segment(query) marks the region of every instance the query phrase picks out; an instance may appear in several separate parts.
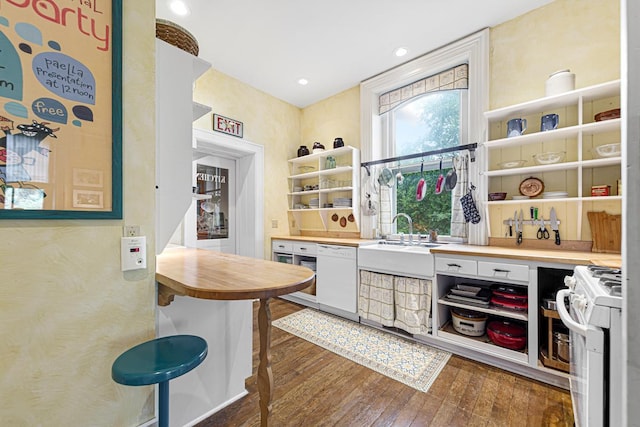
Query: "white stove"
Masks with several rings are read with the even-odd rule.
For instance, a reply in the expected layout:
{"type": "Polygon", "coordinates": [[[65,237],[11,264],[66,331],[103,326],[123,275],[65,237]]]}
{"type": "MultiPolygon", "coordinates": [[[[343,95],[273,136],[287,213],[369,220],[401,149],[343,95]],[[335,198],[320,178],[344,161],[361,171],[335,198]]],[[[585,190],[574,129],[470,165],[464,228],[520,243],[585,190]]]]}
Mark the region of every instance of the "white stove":
{"type": "Polygon", "coordinates": [[[562,321],[570,330],[571,354],[570,371],[570,383],[575,422],[577,427],[621,426],[622,412],[622,324],[621,312],[622,304],[622,275],[619,269],[595,266],[579,266],[574,269],[574,275],[565,277],[565,284],[570,288],[558,291],[556,300],[559,314],[562,321]],[[565,306],[565,300],[569,298],[569,311],[565,306]]]}

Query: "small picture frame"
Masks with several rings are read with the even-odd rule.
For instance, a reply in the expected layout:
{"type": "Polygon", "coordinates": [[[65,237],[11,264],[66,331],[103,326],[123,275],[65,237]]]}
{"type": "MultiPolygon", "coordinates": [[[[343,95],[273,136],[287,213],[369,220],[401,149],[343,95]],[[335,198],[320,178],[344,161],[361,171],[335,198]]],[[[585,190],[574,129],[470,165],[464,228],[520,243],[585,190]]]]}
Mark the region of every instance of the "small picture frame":
{"type": "Polygon", "coordinates": [[[99,209],[103,208],[104,200],[104,195],[103,191],[85,190],[73,189],[73,207],[81,208],[94,209],[99,209]]]}
{"type": "Polygon", "coordinates": [[[103,188],[103,172],[99,170],[87,169],[83,169],[73,168],[73,185],[79,187],[90,187],[103,188]]]}

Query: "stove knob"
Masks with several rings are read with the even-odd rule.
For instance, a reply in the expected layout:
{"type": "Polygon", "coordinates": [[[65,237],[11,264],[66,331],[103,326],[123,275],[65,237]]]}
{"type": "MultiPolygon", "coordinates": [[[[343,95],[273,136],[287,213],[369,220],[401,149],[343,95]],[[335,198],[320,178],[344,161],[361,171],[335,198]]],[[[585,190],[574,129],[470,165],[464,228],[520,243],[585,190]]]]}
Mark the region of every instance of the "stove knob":
{"type": "Polygon", "coordinates": [[[565,276],[564,281],[565,286],[566,286],[572,290],[574,290],[576,285],[576,281],[575,277],[571,276],[565,276]]]}

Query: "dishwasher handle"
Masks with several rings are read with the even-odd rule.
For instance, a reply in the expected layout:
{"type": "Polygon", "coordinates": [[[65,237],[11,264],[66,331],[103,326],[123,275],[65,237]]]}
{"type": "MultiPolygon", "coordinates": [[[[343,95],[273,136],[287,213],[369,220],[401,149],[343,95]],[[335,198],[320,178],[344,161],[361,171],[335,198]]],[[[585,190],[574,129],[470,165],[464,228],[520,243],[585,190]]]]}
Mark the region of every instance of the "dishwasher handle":
{"type": "Polygon", "coordinates": [[[317,247],[317,256],[328,256],[355,259],[357,251],[355,247],[333,245],[319,244],[317,247]]]}

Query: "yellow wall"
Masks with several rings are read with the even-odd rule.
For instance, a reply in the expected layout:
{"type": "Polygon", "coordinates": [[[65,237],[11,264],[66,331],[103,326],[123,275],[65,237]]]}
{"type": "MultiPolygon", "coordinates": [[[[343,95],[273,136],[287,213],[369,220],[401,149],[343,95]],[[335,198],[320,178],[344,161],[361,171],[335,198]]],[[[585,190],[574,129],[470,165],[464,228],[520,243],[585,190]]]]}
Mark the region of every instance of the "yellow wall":
{"type": "MultiPolygon", "coordinates": [[[[125,349],[154,335],[155,320],[153,268],[137,273],[121,273],[120,268],[120,238],[123,224],[137,224],[149,237],[148,248],[154,248],[155,153],[154,80],[154,25],[155,5],[153,0],[124,2],[124,119],[123,152],[124,174],[124,220],[104,221],[1,221],[0,226],[2,265],[0,269],[0,373],[0,424],[8,426],[126,426],[137,425],[152,417],[153,409],[153,389],[149,387],[126,387],[114,383],[110,378],[112,361],[125,349]]],[[[149,262],[152,267],[155,260],[150,256],[149,262]]]]}
{"type": "MultiPolygon", "coordinates": [[[[264,223],[265,237],[264,250],[265,258],[270,259],[271,249],[270,239],[272,235],[288,234],[287,219],[287,175],[288,177],[287,159],[295,157],[297,148],[300,144],[300,109],[245,84],[216,70],[214,63],[212,68],[198,80],[195,89],[194,99],[198,102],[212,107],[212,112],[241,121],[244,127],[243,139],[264,146],[264,164],[265,174],[263,187],[264,197],[264,223]],[[277,220],[278,228],[272,228],[272,220],[277,220]]],[[[202,129],[212,130],[212,115],[208,114],[195,122],[194,127],[202,129]]]]}
{"type": "Polygon", "coordinates": [[[342,92],[303,109],[302,114],[301,145],[305,145],[310,149],[315,141],[322,143],[326,149],[332,148],[333,140],[337,137],[342,137],[346,144],[360,149],[360,92],[358,86],[342,92]]]}
{"type": "MultiPolygon", "coordinates": [[[[490,110],[545,97],[545,82],[551,72],[569,68],[576,76],[576,89],[618,79],[620,75],[620,12],[618,0],[609,0],[598,2],[586,2],[579,0],[557,0],[549,4],[491,29],[490,64],[490,110]]],[[[564,240],[575,240],[581,234],[581,240],[592,240],[586,212],[592,210],[605,210],[609,213],[620,214],[622,203],[606,201],[584,203],[581,224],[578,229],[578,203],[553,203],[562,224],[560,230],[564,240]]],[[[519,159],[528,160],[527,166],[533,165],[530,150],[545,151],[567,151],[568,160],[574,160],[576,141],[572,140],[559,144],[555,141],[538,147],[526,146],[504,149],[493,158],[489,169],[495,169],[498,161],[519,159]]],[[[529,206],[537,206],[544,211],[547,218],[551,204],[536,204],[533,200],[521,205],[498,205],[490,208],[492,237],[503,237],[506,228],[501,222],[513,216],[513,210],[523,209],[527,218],[529,206]]],[[[539,175],[545,183],[545,191],[570,191],[577,186],[576,173],[555,172],[539,175]]],[[[620,168],[599,168],[593,178],[585,174],[585,185],[608,183],[615,185],[615,179],[620,177],[620,168]]],[[[512,191],[523,177],[514,176],[506,178],[489,180],[489,191],[512,191]]],[[[620,132],[612,134],[601,134],[584,143],[600,144],[620,141],[620,132]]],[[[554,111],[560,114],[561,126],[577,123],[577,111],[568,110],[554,111]]],[[[535,238],[535,227],[526,227],[524,238],[535,238]]],[[[539,116],[529,118],[529,128],[539,127],[539,116]]],[[[595,112],[610,108],[600,105],[590,106],[595,112]]],[[[504,136],[495,135],[496,130],[491,128],[493,139],[504,136]]]]}

